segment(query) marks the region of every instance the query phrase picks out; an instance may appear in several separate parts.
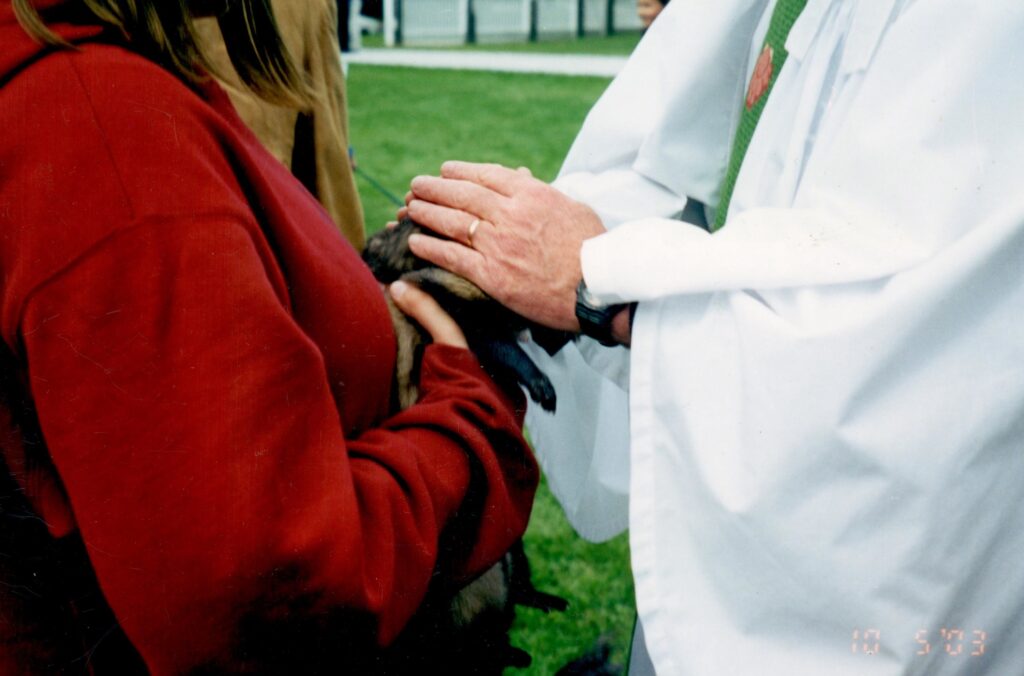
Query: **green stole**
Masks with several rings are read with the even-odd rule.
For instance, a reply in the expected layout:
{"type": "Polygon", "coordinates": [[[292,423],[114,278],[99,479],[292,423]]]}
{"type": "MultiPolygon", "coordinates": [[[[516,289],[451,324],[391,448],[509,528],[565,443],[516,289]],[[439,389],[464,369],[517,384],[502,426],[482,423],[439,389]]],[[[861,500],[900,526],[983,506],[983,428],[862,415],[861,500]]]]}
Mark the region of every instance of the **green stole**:
{"type": "Polygon", "coordinates": [[[809,0],[779,0],[773,12],[763,47],[749,85],[745,102],[733,143],[726,174],[722,184],[720,198],[712,231],[719,229],[725,222],[736,181],[744,158],[769,95],[788,55],[785,44],[789,32],[809,0]]]}

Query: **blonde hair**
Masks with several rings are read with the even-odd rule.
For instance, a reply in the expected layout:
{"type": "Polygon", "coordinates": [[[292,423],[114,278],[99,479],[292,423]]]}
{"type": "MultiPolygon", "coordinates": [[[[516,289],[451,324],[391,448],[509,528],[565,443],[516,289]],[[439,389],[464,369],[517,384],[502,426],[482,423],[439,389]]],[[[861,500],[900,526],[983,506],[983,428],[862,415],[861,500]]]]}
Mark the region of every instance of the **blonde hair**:
{"type": "MultiPolygon", "coordinates": [[[[243,82],[258,96],[272,102],[298,108],[308,108],[314,95],[294,64],[279,34],[269,0],[224,0],[224,9],[217,18],[232,64],[243,82]]],[[[188,0],[69,0],[69,5],[76,5],[92,14],[100,23],[120,32],[133,50],[167,68],[188,82],[199,82],[205,78],[204,73],[213,71],[210,62],[203,53],[193,23],[188,0]]],[[[59,47],[72,47],[47,27],[30,0],[11,0],[15,15],[26,32],[43,43],[59,47]]]]}

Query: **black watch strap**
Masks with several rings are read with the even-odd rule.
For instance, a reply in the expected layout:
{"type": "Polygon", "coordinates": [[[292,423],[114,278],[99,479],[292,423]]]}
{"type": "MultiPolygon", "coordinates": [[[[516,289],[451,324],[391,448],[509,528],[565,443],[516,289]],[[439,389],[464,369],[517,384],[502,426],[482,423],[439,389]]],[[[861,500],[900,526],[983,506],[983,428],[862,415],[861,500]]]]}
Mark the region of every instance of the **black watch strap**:
{"type": "Polygon", "coordinates": [[[604,305],[586,288],[585,280],[581,280],[577,288],[575,313],[580,325],[581,333],[596,340],[606,346],[614,346],[618,345],[612,334],[612,322],[615,316],[624,308],[625,304],[604,305]]]}

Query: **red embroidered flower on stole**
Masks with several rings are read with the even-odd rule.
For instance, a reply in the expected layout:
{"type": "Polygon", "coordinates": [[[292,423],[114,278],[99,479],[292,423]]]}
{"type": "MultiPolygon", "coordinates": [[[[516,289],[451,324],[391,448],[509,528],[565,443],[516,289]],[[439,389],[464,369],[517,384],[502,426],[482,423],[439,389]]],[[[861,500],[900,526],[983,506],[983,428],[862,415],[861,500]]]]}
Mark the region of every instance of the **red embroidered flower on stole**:
{"type": "Polygon", "coordinates": [[[773,71],[773,51],[770,45],[766,44],[756,63],[755,68],[749,86],[745,103],[748,110],[752,109],[766,92],[769,87],[773,71]]]}

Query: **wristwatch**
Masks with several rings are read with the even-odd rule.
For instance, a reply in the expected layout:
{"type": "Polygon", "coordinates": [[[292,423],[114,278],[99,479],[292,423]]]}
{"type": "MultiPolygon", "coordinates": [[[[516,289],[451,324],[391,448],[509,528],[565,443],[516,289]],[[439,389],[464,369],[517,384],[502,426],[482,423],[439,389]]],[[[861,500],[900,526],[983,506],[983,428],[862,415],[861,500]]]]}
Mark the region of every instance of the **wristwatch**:
{"type": "Polygon", "coordinates": [[[626,304],[605,305],[588,290],[585,281],[581,279],[576,292],[575,314],[579,322],[581,333],[596,340],[604,346],[615,346],[619,344],[612,336],[612,322],[615,316],[626,307],[626,304]]]}

